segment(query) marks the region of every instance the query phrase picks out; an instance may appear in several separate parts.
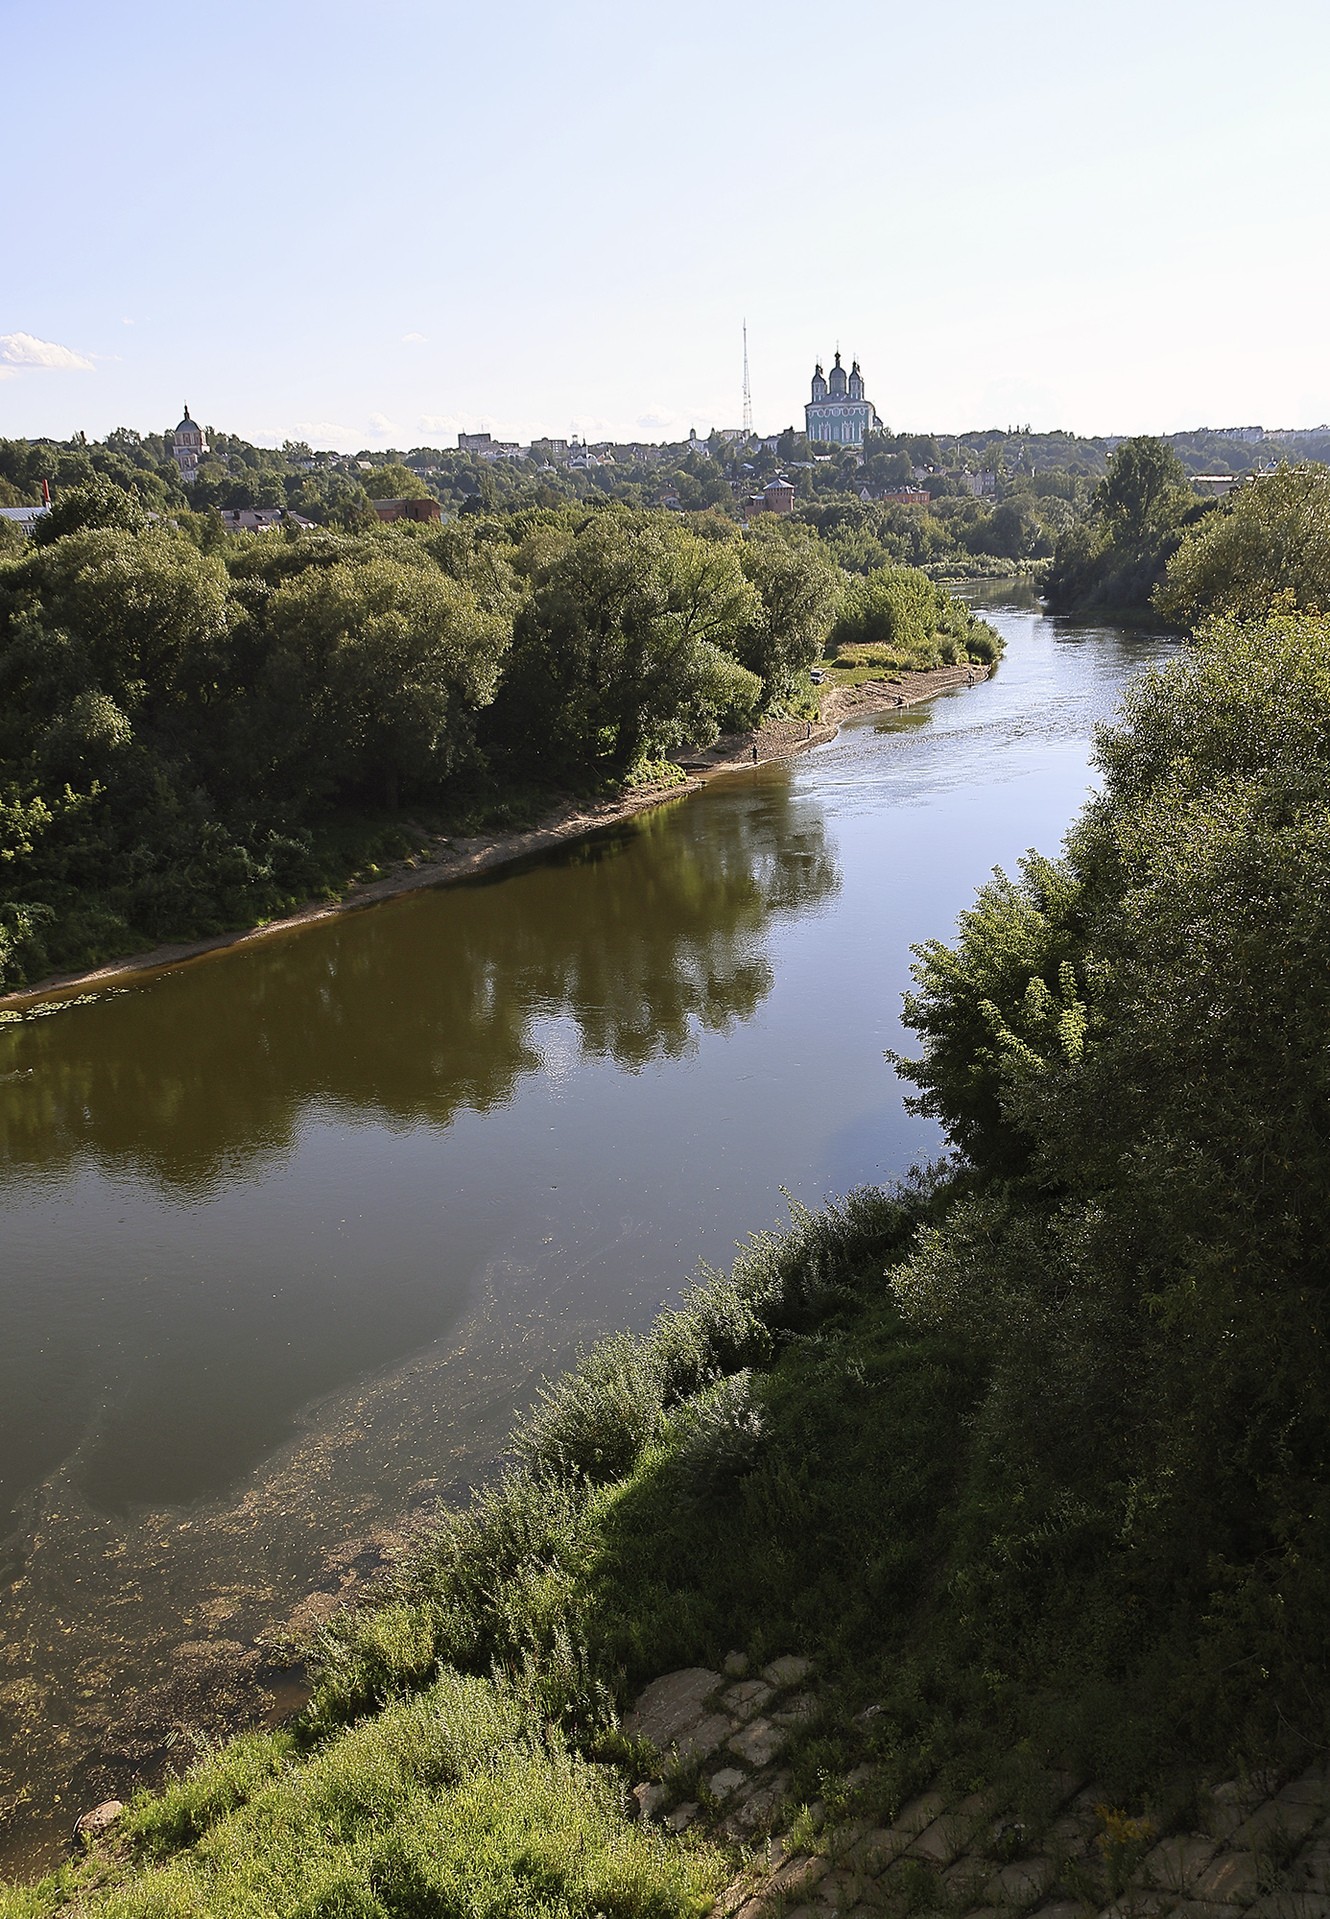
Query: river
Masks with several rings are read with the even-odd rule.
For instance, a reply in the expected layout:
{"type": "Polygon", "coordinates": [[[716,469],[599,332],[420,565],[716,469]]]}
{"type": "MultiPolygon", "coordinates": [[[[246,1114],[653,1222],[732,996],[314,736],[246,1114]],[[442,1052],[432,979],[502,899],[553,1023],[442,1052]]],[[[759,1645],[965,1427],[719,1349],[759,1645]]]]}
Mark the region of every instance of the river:
{"type": "Polygon", "coordinates": [[[1168,640],[1051,620],[1021,588],[975,592],[1009,647],[994,679],[921,708],[857,723],[797,761],[746,770],[549,857],[204,958],[0,1033],[0,1534],[6,1534],[0,1630],[0,1870],[32,1866],[80,1811],[225,1724],[247,1699],[289,1704],[266,1638],[284,1620],[304,1623],[379,1561],[384,1523],[456,1496],[491,1466],[516,1409],[603,1330],[645,1325],[703,1259],[722,1266],[745,1233],[780,1223],[786,1206],[895,1176],[941,1150],[934,1127],[908,1114],[883,1050],[911,1046],[898,1018],[913,942],[949,933],[979,884],[1031,846],[1054,851],[1090,782],[1089,739],[1132,673],[1172,652],[1168,640]]]}

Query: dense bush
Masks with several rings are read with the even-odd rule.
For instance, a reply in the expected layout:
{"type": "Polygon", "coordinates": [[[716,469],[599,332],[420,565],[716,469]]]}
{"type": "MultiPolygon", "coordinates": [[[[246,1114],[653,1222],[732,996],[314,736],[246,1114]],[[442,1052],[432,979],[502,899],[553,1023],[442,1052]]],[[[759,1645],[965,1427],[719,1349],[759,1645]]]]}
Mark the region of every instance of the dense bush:
{"type": "Polygon", "coordinates": [[[998,650],[996,636],[988,626],[922,572],[912,567],[881,567],[847,584],[828,641],[828,652],[854,647],[873,648],[893,667],[929,668],[971,659],[991,662],[998,650]]]}
{"type": "Polygon", "coordinates": [[[1056,861],[1031,858],[1015,881],[998,877],[963,920],[956,944],[923,947],[909,1019],[927,1045],[910,1076],[972,1164],[964,1202],[927,1234],[895,1282],[915,1320],[964,1333],[991,1357],[992,1379],[980,1421],[978,1497],[991,1533],[968,1574],[975,1617],[1023,1622],[1048,1659],[1093,1670],[1158,1758],[1167,1727],[1180,1745],[1323,1737],[1325,1645],[1301,1623],[1321,1615],[1330,1583],[1330,1364],[1324,1278],[1330,1268],[1326,949],[1330,928],[1330,624],[1290,618],[1218,626],[1195,651],[1130,688],[1123,720],[1099,742],[1103,784],[1056,861]]]}
{"type": "MultiPolygon", "coordinates": [[[[0,561],[0,989],[167,939],[195,938],[264,918],[345,882],[357,863],[408,850],[402,806],[469,818],[536,806],[541,790],[615,788],[784,706],[821,648],[838,589],[836,574],[808,529],[771,524],[742,537],[732,520],[602,508],[530,507],[506,517],[480,512],[449,523],[197,540],[198,526],[149,521],[132,493],[95,474],[62,493],[37,542],[0,561]]],[[[934,617],[948,658],[964,631],[981,650],[987,634],[939,590],[921,582],[917,623],[934,617]]]]}

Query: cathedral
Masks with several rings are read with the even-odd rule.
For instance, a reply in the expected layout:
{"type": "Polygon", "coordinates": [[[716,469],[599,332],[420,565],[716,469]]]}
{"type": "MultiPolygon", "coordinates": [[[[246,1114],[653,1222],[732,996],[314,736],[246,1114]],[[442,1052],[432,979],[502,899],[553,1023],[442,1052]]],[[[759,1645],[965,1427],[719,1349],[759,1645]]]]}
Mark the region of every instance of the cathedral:
{"type": "Polygon", "coordinates": [[[848,377],[842,366],[840,354],[837,350],[830,376],[825,376],[820,362],[816,365],[811,386],[811,400],[805,405],[806,431],[809,442],[861,448],[868,432],[881,426],[875,407],[865,398],[863,378],[857,360],[853,362],[848,377]]]}

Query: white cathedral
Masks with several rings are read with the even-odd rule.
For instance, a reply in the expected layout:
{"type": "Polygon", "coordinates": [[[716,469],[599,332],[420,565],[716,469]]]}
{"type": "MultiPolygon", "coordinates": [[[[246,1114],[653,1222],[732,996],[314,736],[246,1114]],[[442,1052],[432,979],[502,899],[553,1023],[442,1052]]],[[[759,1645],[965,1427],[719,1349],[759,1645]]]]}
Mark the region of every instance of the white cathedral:
{"type": "Polygon", "coordinates": [[[810,442],[862,448],[867,433],[881,426],[875,407],[865,396],[863,379],[857,360],[853,362],[848,377],[841,363],[841,355],[837,350],[830,376],[825,376],[820,361],[816,366],[811,385],[811,400],[805,405],[806,433],[810,442]]]}

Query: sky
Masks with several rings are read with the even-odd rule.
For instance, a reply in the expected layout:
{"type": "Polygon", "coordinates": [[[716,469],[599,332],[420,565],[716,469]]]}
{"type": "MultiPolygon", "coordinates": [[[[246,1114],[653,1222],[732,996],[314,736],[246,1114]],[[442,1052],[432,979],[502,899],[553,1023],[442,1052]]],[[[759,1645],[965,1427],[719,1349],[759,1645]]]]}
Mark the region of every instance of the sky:
{"type": "Polygon", "coordinates": [[[455,445],[458,431],[661,440],[741,422],[743,321],[747,320],[754,421],[765,432],[798,422],[815,360],[860,359],[868,395],[891,430],[951,433],[992,425],[1122,434],[1221,425],[1310,426],[1330,419],[1330,10],[1325,0],[849,0],[832,8],[783,0],[354,0],[0,0],[7,164],[0,200],[0,436],[162,430],[189,404],[196,419],[268,445],[292,438],[343,450],[455,445]]]}

